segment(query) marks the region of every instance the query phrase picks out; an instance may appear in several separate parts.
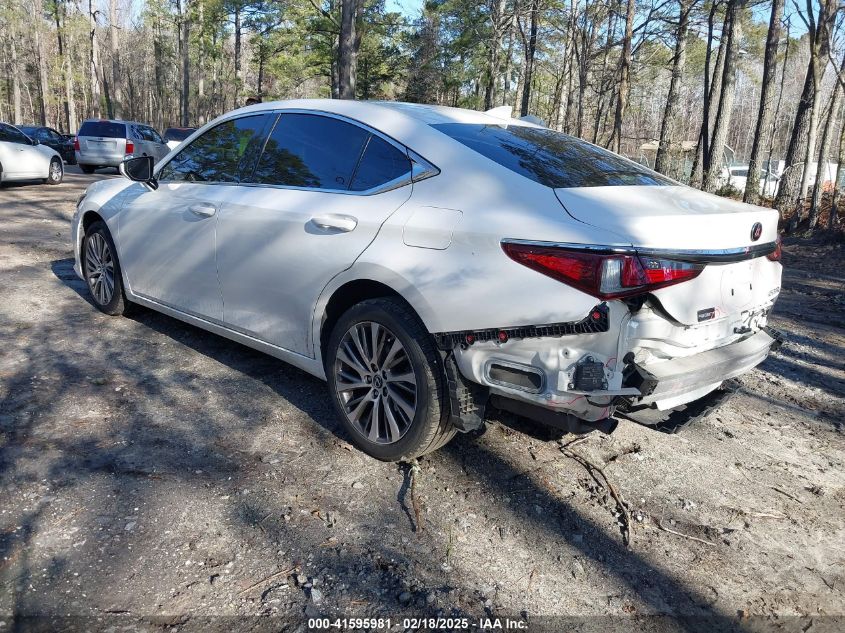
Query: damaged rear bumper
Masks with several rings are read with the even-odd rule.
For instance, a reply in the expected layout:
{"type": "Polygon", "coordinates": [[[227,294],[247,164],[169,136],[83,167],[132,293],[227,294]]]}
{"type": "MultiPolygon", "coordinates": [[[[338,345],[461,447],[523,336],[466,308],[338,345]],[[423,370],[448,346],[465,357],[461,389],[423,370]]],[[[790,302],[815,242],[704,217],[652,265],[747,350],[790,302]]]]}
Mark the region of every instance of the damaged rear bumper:
{"type": "Polygon", "coordinates": [[[626,369],[625,386],[637,388],[641,394],[636,403],[646,405],[655,404],[658,409],[666,410],[690,401],[689,395],[698,391],[708,393],[724,381],[743,374],[762,362],[773,347],[779,346],[780,340],[776,332],[761,330],[738,342],[686,357],[671,359],[642,366],[632,362],[626,369]]]}
{"type": "MultiPolygon", "coordinates": [[[[620,409],[631,413],[648,409],[661,412],[675,410],[715,392],[725,382],[754,368],[780,343],[781,336],[765,325],[765,311],[753,312],[716,325],[725,332],[714,332],[714,325],[696,329],[674,325],[642,309],[635,328],[627,325],[632,317],[624,303],[612,302],[597,306],[584,321],[558,325],[503,329],[497,332],[452,333],[437,336],[446,369],[454,425],[463,432],[481,426],[485,407],[489,404],[548,425],[575,432],[597,429],[609,432],[614,426],[602,423],[620,409]],[[713,348],[714,339],[731,341],[713,348]],[[752,332],[742,337],[745,328],[752,332]],[[627,335],[632,331],[640,336],[627,335]]],[[[725,398],[711,398],[714,407],[725,398]]]]}

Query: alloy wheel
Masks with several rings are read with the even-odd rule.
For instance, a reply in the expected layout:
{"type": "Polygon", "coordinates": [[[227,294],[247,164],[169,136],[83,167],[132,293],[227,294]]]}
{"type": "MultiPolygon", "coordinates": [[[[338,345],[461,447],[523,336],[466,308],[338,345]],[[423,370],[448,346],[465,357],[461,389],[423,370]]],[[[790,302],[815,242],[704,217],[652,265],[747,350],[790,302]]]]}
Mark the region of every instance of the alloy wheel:
{"type": "Polygon", "coordinates": [[[97,302],[101,305],[106,305],[111,301],[114,291],[114,260],[108,243],[100,233],[93,233],[87,238],[85,258],[88,285],[97,302]]]}
{"type": "Polygon", "coordinates": [[[55,182],[57,182],[61,179],[62,173],[62,167],[60,162],[56,160],[52,160],[50,166],[50,179],[55,182]]]}
{"type": "Polygon", "coordinates": [[[365,321],[354,324],[345,334],[337,349],[334,366],[336,391],[344,412],[351,425],[370,442],[381,444],[391,444],[400,440],[410,428],[416,414],[418,386],[417,378],[408,353],[396,335],[380,323],[365,321]]]}

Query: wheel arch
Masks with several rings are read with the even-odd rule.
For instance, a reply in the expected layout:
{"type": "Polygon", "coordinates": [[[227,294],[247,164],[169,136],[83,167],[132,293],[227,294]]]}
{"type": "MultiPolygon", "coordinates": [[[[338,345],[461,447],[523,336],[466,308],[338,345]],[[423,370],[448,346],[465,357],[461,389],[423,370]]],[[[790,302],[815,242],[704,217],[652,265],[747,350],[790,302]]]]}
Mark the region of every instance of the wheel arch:
{"type": "Polygon", "coordinates": [[[358,270],[353,274],[339,275],[326,287],[318,300],[313,320],[313,338],[315,349],[315,358],[323,362],[327,342],[334,325],[343,313],[356,304],[369,299],[384,297],[396,298],[406,304],[430,333],[431,306],[409,282],[391,271],[378,266],[367,266],[367,270],[358,270]]]}

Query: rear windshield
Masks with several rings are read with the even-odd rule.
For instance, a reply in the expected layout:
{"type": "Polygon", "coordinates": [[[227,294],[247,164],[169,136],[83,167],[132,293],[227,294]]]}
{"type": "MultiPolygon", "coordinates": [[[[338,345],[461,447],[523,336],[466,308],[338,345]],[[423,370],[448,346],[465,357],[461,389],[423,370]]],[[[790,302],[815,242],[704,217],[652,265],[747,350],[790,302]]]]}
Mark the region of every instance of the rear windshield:
{"type": "Polygon", "coordinates": [[[196,130],[189,128],[168,128],[165,132],[164,137],[165,141],[181,141],[185,139],[196,130]]]}
{"type": "Polygon", "coordinates": [[[673,185],[677,183],[632,161],[571,136],[547,129],[516,125],[499,125],[449,123],[431,125],[436,129],[486,157],[515,172],[541,184],[554,188],[635,185],[673,185]]]}
{"type": "Polygon", "coordinates": [[[108,121],[85,121],[82,125],[77,136],[105,137],[110,138],[126,138],[127,134],[125,124],[108,121]]]}

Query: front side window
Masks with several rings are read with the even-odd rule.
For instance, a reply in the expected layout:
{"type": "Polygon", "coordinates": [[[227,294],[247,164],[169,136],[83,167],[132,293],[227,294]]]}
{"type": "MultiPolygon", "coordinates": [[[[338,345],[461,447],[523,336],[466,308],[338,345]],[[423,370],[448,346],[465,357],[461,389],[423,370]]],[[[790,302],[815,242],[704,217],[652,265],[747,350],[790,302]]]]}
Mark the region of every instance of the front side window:
{"type": "Polygon", "coordinates": [[[262,114],[226,121],[207,131],[182,150],[161,169],[158,179],[168,181],[240,183],[242,174],[248,174],[253,162],[248,158],[258,154],[263,136],[263,131],[269,115],[262,114]]]}
{"type": "Polygon", "coordinates": [[[251,180],[257,183],[334,190],[347,190],[365,144],[370,136],[369,132],[355,125],[333,118],[319,115],[283,113],[269,137],[251,180]]]}
{"type": "Polygon", "coordinates": [[[547,129],[520,125],[446,123],[431,125],[436,129],[489,159],[531,180],[553,188],[635,185],[675,185],[673,181],[632,161],[574,137],[547,129]]]}
{"type": "Polygon", "coordinates": [[[408,174],[411,170],[411,162],[406,153],[401,151],[378,136],[371,135],[354,175],[350,187],[351,191],[365,191],[389,182],[408,174]]]}

